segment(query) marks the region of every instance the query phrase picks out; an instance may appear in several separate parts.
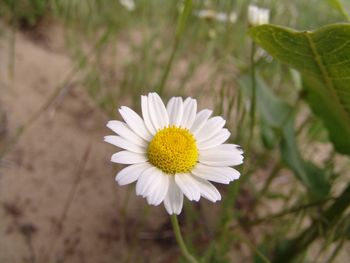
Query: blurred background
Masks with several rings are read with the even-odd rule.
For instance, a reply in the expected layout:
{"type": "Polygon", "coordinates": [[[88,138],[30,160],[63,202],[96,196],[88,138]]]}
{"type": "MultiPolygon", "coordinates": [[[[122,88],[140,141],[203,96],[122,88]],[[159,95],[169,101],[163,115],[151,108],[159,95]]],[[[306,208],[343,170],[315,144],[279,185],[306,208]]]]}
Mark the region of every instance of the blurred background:
{"type": "MultiPolygon", "coordinates": [[[[257,82],[268,94],[257,108],[257,118],[252,141],[249,136],[251,91],[250,70],[252,40],[248,36],[247,8],[251,1],[240,0],[194,1],[184,31],[176,35],[177,20],[183,7],[183,1],[142,0],[0,0],[0,262],[88,262],[99,263],[122,262],[184,262],[176,245],[168,217],[163,206],[149,207],[144,199],[135,196],[134,186],[119,187],[113,179],[120,167],[111,163],[110,156],[117,150],[103,142],[103,137],[112,133],[105,126],[109,119],[120,119],[117,108],[124,105],[140,110],[140,95],[164,87],[162,96],[165,101],[172,96],[192,96],[198,100],[199,108],[213,108],[216,115],[223,115],[232,134],[230,141],[243,147],[247,153],[245,162],[240,168],[242,175],[240,180],[219,188],[224,200],[216,205],[201,199],[200,203],[186,202],[180,221],[184,235],[194,254],[203,256],[203,262],[270,262],[288,242],[314,225],[312,239],[304,247],[295,249],[296,262],[350,262],[350,215],[348,210],[339,212],[339,217],[332,226],[322,224],[324,213],[343,190],[350,178],[350,163],[348,158],[335,152],[323,124],[311,111],[304,101],[299,73],[276,61],[259,47],[253,57],[258,72],[257,82]],[[269,125],[269,119],[279,119],[279,108],[259,114],[266,106],[282,104],[294,110],[290,137],[285,138],[280,128],[269,125]],[[305,186],[299,174],[315,174],[315,182],[305,186]],[[320,184],[317,175],[324,179],[320,184]],[[288,162],[292,157],[296,162],[288,162]]],[[[300,30],[311,30],[330,23],[345,22],[344,17],[334,5],[336,1],[318,0],[268,0],[252,2],[270,10],[270,22],[300,30]]],[[[348,9],[349,3],[345,0],[344,7],[348,9]]]]}

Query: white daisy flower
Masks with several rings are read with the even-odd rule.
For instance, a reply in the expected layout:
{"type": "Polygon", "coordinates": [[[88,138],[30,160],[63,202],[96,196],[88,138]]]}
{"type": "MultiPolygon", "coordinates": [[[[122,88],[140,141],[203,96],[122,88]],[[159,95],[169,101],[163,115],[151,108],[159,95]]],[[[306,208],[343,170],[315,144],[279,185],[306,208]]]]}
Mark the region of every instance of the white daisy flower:
{"type": "Polygon", "coordinates": [[[220,116],[211,117],[212,111],[205,109],[197,113],[197,101],[189,97],[183,101],[181,97],[172,97],[166,107],[157,93],[149,93],[148,96],[141,96],[142,118],[130,108],[123,106],[118,110],[125,122],[113,120],[108,122],[107,126],[118,135],[105,136],[105,141],[125,150],[112,154],[111,161],[116,163],[130,165],[117,173],[116,180],[120,185],[126,185],[136,181],[136,194],[145,198],[150,205],[158,205],[163,202],[168,214],[180,214],[183,206],[183,194],[191,201],[199,201],[201,196],[213,202],[221,200],[221,195],[214,185],[208,181],[225,184],[239,178],[240,173],[229,166],[240,165],[243,161],[242,151],[237,144],[223,144],[230,137],[230,132],[224,128],[225,120],[220,116]]]}

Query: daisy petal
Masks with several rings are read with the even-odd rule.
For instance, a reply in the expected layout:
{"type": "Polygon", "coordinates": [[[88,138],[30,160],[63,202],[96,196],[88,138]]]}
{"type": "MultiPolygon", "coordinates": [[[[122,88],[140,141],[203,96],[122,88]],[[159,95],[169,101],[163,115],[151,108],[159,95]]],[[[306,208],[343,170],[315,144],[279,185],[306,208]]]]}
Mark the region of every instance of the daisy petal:
{"type": "Polygon", "coordinates": [[[150,117],[154,126],[155,130],[162,129],[169,125],[169,120],[167,111],[161,99],[157,93],[150,93],[148,96],[148,106],[150,117]]]}
{"type": "Polygon", "coordinates": [[[206,123],[209,117],[211,116],[212,112],[211,110],[205,109],[197,113],[197,114],[194,122],[190,129],[193,135],[196,135],[203,127],[206,123]]]}
{"type": "Polygon", "coordinates": [[[123,149],[133,152],[138,153],[146,153],[146,148],[144,147],[139,146],[119,136],[115,136],[111,135],[112,136],[106,136],[104,137],[104,141],[123,149]]]}
{"type": "Polygon", "coordinates": [[[147,141],[151,141],[152,137],[150,133],[145,126],[144,122],[138,114],[131,109],[125,106],[122,106],[119,110],[120,113],[125,121],[131,129],[132,130],[139,136],[147,141]]]}
{"type": "Polygon", "coordinates": [[[141,102],[142,114],[145,125],[152,135],[155,135],[156,131],[156,130],[153,125],[149,112],[148,105],[148,97],[146,96],[141,96],[141,102]]]}
{"type": "Polygon", "coordinates": [[[201,196],[202,196],[212,202],[215,202],[221,200],[221,196],[219,192],[216,188],[216,187],[206,180],[197,177],[193,177],[193,178],[196,182],[196,183],[200,190],[201,196]]]}
{"type": "Polygon", "coordinates": [[[154,204],[154,200],[152,199],[156,198],[158,191],[157,187],[162,183],[163,174],[162,173],[158,168],[156,172],[156,170],[152,171],[152,175],[151,176],[147,175],[144,175],[149,177],[145,179],[147,182],[146,186],[144,183],[144,187],[145,187],[143,190],[142,197],[147,198],[147,202],[150,204],[154,204]]]}
{"type": "Polygon", "coordinates": [[[154,205],[156,206],[160,204],[164,199],[168,191],[169,185],[169,178],[170,176],[163,173],[161,173],[159,177],[158,176],[157,181],[154,182],[149,190],[149,195],[147,196],[147,200],[150,205],[154,205]]]}
{"type": "Polygon", "coordinates": [[[131,165],[123,169],[117,174],[116,178],[115,178],[119,185],[126,185],[134,182],[137,180],[144,170],[145,170],[152,166],[147,162],[145,163],[131,165]]]}
{"type": "Polygon", "coordinates": [[[196,137],[196,141],[199,143],[203,141],[207,140],[214,136],[222,129],[226,122],[222,117],[216,116],[217,117],[210,118],[206,123],[202,129],[197,133],[196,137]]]}
{"type": "Polygon", "coordinates": [[[183,206],[183,194],[181,190],[177,185],[175,182],[174,176],[169,176],[169,185],[168,192],[164,200],[164,205],[166,210],[170,215],[175,214],[180,214],[183,206]]]}
{"type": "Polygon", "coordinates": [[[219,145],[225,142],[230,136],[230,132],[226,129],[221,129],[216,135],[207,140],[197,143],[197,146],[200,151],[209,149],[219,145]]]}
{"type": "Polygon", "coordinates": [[[154,182],[159,178],[159,175],[161,175],[161,171],[155,167],[153,166],[151,166],[151,167],[145,170],[144,171],[139,177],[136,186],[136,194],[139,196],[146,197],[150,194],[149,190],[153,183],[154,182]]]}
{"type": "Polygon", "coordinates": [[[197,106],[197,102],[196,100],[189,97],[184,101],[183,117],[182,115],[181,126],[181,127],[185,128],[190,129],[193,124],[194,121],[196,116],[197,106]]]}
{"type": "Polygon", "coordinates": [[[107,127],[125,139],[139,146],[146,147],[147,144],[145,140],[144,140],[133,132],[128,126],[126,123],[120,121],[112,120],[114,121],[110,121],[107,123],[107,127]]]}
{"type": "Polygon", "coordinates": [[[200,151],[199,158],[199,162],[212,166],[234,166],[239,165],[243,163],[243,156],[234,152],[218,150],[211,149],[207,151],[200,151]]]}
{"type": "Polygon", "coordinates": [[[174,97],[170,99],[167,105],[167,110],[169,117],[169,125],[174,125],[179,126],[181,123],[182,116],[183,114],[183,102],[181,97],[174,97]]]}
{"type": "Polygon", "coordinates": [[[145,154],[141,154],[127,151],[121,151],[112,155],[111,160],[113,162],[123,164],[131,164],[142,163],[147,161],[147,156],[146,158],[145,154]]]}
{"type": "Polygon", "coordinates": [[[243,154],[243,150],[239,145],[233,144],[222,144],[217,146],[213,149],[216,150],[225,151],[234,152],[236,154],[243,154]]]}
{"type": "Polygon", "coordinates": [[[237,179],[240,177],[240,173],[236,170],[230,167],[213,167],[205,165],[198,163],[194,169],[191,172],[193,175],[203,179],[223,184],[227,184],[232,181],[237,179]]]}
{"type": "Polygon", "coordinates": [[[195,201],[199,201],[200,197],[200,190],[197,185],[196,182],[191,175],[187,174],[176,174],[175,176],[175,180],[176,184],[180,187],[181,190],[184,194],[190,201],[194,200],[195,201]]]}

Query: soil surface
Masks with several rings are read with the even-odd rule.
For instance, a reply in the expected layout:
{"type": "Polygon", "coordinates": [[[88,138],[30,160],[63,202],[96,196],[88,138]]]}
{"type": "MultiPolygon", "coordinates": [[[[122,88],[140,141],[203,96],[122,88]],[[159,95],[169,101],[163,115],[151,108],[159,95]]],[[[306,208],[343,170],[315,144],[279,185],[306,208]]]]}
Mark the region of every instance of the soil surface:
{"type": "Polygon", "coordinates": [[[103,137],[111,133],[105,126],[108,120],[106,115],[87,94],[83,87],[76,84],[73,79],[66,84],[56,98],[43,111],[42,108],[71,72],[74,63],[64,51],[63,32],[58,28],[51,28],[43,40],[31,34],[16,33],[14,56],[11,56],[11,32],[5,30],[0,40],[0,85],[1,89],[0,104],[0,145],[3,146],[13,138],[21,127],[25,124],[25,129],[16,143],[8,149],[0,163],[0,262],[16,263],[21,262],[86,262],[97,263],[120,262],[176,262],[179,252],[175,246],[170,226],[163,206],[147,208],[144,199],[135,196],[133,187],[119,187],[114,180],[114,176],[120,168],[110,162],[110,156],[117,150],[103,142],[103,137]],[[26,124],[39,111],[39,117],[26,124]],[[13,64],[14,72],[10,73],[13,64]]]}

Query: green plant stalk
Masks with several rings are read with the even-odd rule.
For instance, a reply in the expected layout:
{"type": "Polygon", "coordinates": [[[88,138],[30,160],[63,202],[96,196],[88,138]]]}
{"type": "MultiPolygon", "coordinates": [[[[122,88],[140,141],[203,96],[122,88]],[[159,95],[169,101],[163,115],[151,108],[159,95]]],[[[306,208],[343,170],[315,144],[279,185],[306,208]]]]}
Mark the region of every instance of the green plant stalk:
{"type": "Polygon", "coordinates": [[[165,68],[164,73],[162,76],[158,89],[158,94],[161,96],[163,93],[165,85],[166,82],[172,65],[173,63],[174,58],[179,45],[179,41],[175,40],[170,57],[165,68]]]}
{"type": "Polygon", "coordinates": [[[255,120],[256,102],[256,83],[255,64],[254,58],[256,47],[254,42],[252,42],[250,58],[251,70],[251,78],[252,90],[252,94],[250,110],[250,116],[251,122],[249,138],[248,145],[248,152],[250,147],[252,140],[253,136],[253,132],[255,124],[255,120]]]}
{"type": "Polygon", "coordinates": [[[337,257],[343,246],[345,241],[345,238],[342,238],[338,243],[330,258],[326,261],[329,263],[333,263],[334,261],[337,257]]]}
{"type": "Polygon", "coordinates": [[[350,17],[349,15],[344,8],[344,7],[339,0],[328,0],[328,1],[332,7],[333,6],[336,9],[343,15],[346,20],[350,21],[350,17]]]}
{"type": "Polygon", "coordinates": [[[274,167],[270,174],[269,175],[263,187],[258,196],[260,197],[265,195],[269,189],[270,186],[272,182],[276,177],[280,171],[282,167],[281,163],[277,163],[274,167]]]}
{"type": "Polygon", "coordinates": [[[188,18],[191,12],[192,8],[192,0],[186,0],[184,4],[184,7],[178,19],[177,25],[176,28],[175,38],[172,49],[169,59],[167,63],[163,74],[157,91],[160,96],[162,95],[167,80],[174,60],[175,55],[178,49],[180,41],[182,37],[186,24],[188,18]]]}
{"type": "Polygon", "coordinates": [[[171,214],[171,221],[172,225],[176,240],[181,251],[186,260],[191,263],[199,263],[189,252],[185,244],[183,237],[182,237],[180,228],[177,217],[174,213],[172,216],[171,214]]]}
{"type": "Polygon", "coordinates": [[[238,226],[242,224],[246,227],[250,227],[275,219],[289,215],[293,213],[297,213],[307,209],[321,206],[330,201],[335,199],[332,197],[330,197],[325,199],[314,202],[307,204],[305,204],[290,208],[274,214],[269,215],[265,217],[258,218],[250,221],[246,221],[242,223],[232,226],[232,228],[238,227],[238,226]]]}
{"type": "Polygon", "coordinates": [[[274,258],[273,263],[286,263],[290,262],[297,256],[306,250],[311,243],[320,235],[319,231],[320,227],[326,231],[327,233],[327,229],[333,225],[342,214],[350,205],[350,184],[348,184],[346,188],[330,207],[316,220],[311,224],[311,226],[301,233],[298,237],[294,238],[282,252],[276,255],[275,260],[274,258]]]}
{"type": "Polygon", "coordinates": [[[216,243],[220,254],[226,254],[230,245],[232,241],[232,235],[230,231],[230,226],[233,219],[234,221],[236,215],[234,206],[236,198],[240,190],[241,180],[238,180],[229,186],[229,189],[225,199],[223,202],[223,206],[220,217],[219,223],[217,227],[219,230],[219,234],[218,241],[213,240],[211,243],[216,243]]]}

